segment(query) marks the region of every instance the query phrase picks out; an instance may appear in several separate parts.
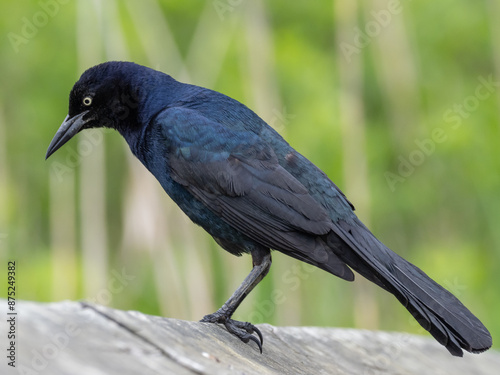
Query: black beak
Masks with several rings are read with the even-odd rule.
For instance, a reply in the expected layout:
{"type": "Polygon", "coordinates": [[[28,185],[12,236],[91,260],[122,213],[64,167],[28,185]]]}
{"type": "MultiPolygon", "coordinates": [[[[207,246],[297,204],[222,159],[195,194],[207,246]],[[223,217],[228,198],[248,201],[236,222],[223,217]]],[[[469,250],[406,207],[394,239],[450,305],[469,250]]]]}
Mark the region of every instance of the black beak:
{"type": "Polygon", "coordinates": [[[67,116],[59,128],[52,140],[48,148],[45,159],[49,158],[52,154],[60,148],[76,134],[79,132],[88,120],[83,120],[83,117],[90,111],[85,111],[71,118],[67,116]]]}

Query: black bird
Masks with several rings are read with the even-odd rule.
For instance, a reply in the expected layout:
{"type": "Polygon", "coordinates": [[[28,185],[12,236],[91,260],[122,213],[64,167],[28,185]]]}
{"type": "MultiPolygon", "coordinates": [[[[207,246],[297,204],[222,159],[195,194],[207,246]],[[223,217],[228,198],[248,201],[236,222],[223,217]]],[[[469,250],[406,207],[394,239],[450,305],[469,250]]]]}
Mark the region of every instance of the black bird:
{"type": "Polygon", "coordinates": [[[201,322],[222,323],[229,332],[246,342],[254,340],[262,353],[262,334],[252,323],[234,321],[231,317],[246,295],[260,282],[270,269],[272,249],[313,265],[347,281],[354,281],[353,270],[394,295],[432,336],[455,356],[463,356],[462,349],[479,354],[492,346],[492,338],[487,329],[456,297],[431,279],[422,271],[393,252],[378,240],[353,213],[354,207],[340,190],[321,170],[291,147],[281,136],[246,106],[220,93],[204,88],[179,82],[168,75],[130,62],[107,62],[88,69],[75,84],[69,96],[69,113],[47,149],[46,159],[79,132],[89,128],[106,127],[115,129],[124,137],[133,153],[157,179],[168,194],[193,222],[204,228],[221,247],[235,255],[250,253],[253,261],[253,269],[234,293],[218,311],[203,318],[201,322]]]}

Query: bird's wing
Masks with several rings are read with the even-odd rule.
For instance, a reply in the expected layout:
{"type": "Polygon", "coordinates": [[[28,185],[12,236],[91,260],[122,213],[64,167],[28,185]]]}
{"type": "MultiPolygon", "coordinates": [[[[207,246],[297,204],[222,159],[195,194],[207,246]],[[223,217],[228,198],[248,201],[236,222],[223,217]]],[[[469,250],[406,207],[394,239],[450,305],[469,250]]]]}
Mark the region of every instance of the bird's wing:
{"type": "MultiPolygon", "coordinates": [[[[268,247],[285,252],[299,259],[308,260],[314,264],[321,262],[317,258],[326,250],[318,248],[317,237],[331,231],[333,225],[325,209],[309,195],[308,189],[280,165],[272,148],[254,133],[233,131],[201,115],[194,110],[176,107],[165,110],[157,117],[156,122],[160,123],[163,134],[171,146],[168,157],[171,176],[178,183],[185,187],[191,194],[243,234],[268,247]]],[[[344,263],[337,259],[334,254],[329,254],[333,269],[329,271],[347,279],[352,279],[352,273],[344,263]]]]}
{"type": "Polygon", "coordinates": [[[260,141],[256,134],[249,132],[234,132],[212,121],[192,110],[179,108],[168,109],[157,119],[163,123],[164,135],[168,137],[174,146],[169,155],[169,162],[173,179],[185,187],[194,195],[213,210],[221,214],[232,222],[239,222],[246,226],[251,220],[259,231],[265,231],[268,226],[281,231],[300,231],[311,234],[320,235],[328,233],[333,226],[326,212],[308,193],[307,189],[280,165],[274,152],[266,143],[260,141]]]}

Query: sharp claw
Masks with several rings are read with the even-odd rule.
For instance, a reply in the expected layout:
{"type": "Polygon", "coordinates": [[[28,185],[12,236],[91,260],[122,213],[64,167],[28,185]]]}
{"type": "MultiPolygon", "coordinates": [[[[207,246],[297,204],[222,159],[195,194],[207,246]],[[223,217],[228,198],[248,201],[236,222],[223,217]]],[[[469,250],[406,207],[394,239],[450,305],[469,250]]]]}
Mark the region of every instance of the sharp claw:
{"type": "Polygon", "coordinates": [[[263,340],[263,336],[260,330],[249,322],[242,322],[233,320],[228,318],[225,315],[216,313],[204,316],[200,322],[218,323],[224,325],[228,332],[234,335],[247,344],[251,340],[255,342],[258,346],[261,354],[262,354],[263,340]],[[256,332],[258,338],[252,335],[256,332]]]}
{"type": "Polygon", "coordinates": [[[256,332],[260,339],[261,346],[260,344],[259,346],[261,350],[260,350],[262,354],[262,347],[261,345],[263,345],[263,336],[261,332],[257,327],[253,326],[252,325],[252,330],[256,332]]]}
{"type": "MultiPolygon", "coordinates": [[[[250,323],[243,323],[243,328],[250,334],[256,333],[258,336],[260,340],[260,344],[263,345],[263,336],[260,330],[255,326],[250,323]]],[[[262,350],[261,351],[262,353],[262,350]]]]}
{"type": "Polygon", "coordinates": [[[261,354],[262,354],[262,344],[263,340],[261,332],[255,327],[251,323],[245,322],[241,322],[230,319],[226,320],[228,321],[223,322],[224,325],[229,332],[240,338],[243,342],[248,343],[250,339],[255,342],[258,346],[261,354]],[[255,331],[259,337],[259,339],[252,335],[255,331]]]}
{"type": "Polygon", "coordinates": [[[249,339],[255,342],[258,346],[261,354],[263,353],[262,348],[262,346],[261,341],[263,340],[259,341],[255,336],[252,335],[249,335],[247,340],[248,342],[248,338],[249,339]]]}

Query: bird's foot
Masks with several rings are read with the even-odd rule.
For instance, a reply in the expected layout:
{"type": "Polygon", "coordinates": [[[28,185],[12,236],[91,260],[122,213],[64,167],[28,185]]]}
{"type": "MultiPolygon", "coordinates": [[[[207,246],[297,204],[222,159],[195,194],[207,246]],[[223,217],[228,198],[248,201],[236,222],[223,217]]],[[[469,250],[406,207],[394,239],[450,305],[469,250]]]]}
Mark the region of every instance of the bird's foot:
{"type": "Polygon", "coordinates": [[[218,311],[214,313],[204,316],[200,322],[216,323],[224,325],[228,332],[234,335],[239,338],[245,343],[248,343],[250,339],[255,342],[258,346],[262,355],[263,336],[259,329],[252,324],[248,322],[244,322],[238,321],[231,319],[222,312],[218,311]],[[252,334],[257,334],[258,338],[252,334]]]}

